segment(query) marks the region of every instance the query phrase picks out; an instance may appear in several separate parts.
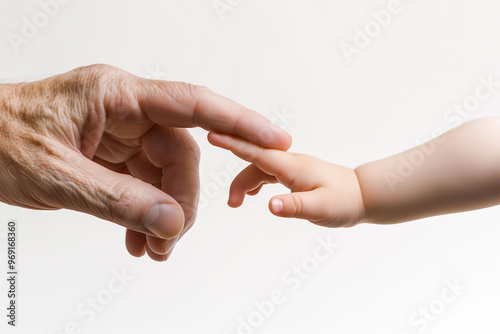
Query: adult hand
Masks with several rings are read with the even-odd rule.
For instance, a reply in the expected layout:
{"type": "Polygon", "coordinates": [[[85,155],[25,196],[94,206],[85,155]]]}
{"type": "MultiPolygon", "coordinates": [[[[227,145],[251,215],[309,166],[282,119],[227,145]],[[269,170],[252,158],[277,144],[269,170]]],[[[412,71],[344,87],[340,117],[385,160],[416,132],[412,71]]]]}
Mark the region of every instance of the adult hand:
{"type": "Polygon", "coordinates": [[[127,227],[126,247],[133,256],[143,256],[146,251],[153,260],[162,261],[167,259],[177,241],[192,225],[195,219],[199,194],[198,164],[200,155],[198,146],[185,128],[199,126],[207,130],[236,135],[262,146],[287,150],[291,144],[290,136],[257,113],[212,92],[206,88],[185,83],[147,80],[108,65],[92,65],[37,82],[0,85],[0,168],[0,200],[5,203],[32,209],[58,209],[63,208],[80,211],[127,227]]]}

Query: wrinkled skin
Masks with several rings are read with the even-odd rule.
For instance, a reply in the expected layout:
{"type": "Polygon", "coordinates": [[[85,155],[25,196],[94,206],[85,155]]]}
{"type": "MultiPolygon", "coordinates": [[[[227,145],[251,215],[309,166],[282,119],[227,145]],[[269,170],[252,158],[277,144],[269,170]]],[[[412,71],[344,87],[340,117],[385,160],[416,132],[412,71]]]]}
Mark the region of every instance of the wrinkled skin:
{"type": "Polygon", "coordinates": [[[84,212],[126,227],[126,247],[133,256],[141,256],[147,253],[154,260],[163,261],[168,258],[175,244],[191,227],[195,219],[199,194],[199,182],[198,169],[200,154],[198,146],[185,128],[199,126],[208,130],[235,135],[264,146],[287,150],[291,144],[290,136],[257,113],[212,92],[206,88],[185,83],[147,80],[108,65],[92,65],[37,82],[0,85],[0,200],[5,203],[31,209],[54,210],[64,208],[84,212]],[[169,204],[169,210],[153,215],[160,222],[152,229],[144,225],[148,214],[155,204],[169,204]]]}

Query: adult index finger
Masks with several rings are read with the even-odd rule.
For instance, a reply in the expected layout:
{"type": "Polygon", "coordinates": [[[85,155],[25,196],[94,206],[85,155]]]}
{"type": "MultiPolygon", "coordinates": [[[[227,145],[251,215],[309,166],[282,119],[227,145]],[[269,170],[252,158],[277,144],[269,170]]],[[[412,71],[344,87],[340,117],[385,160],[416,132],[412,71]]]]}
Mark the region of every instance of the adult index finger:
{"type": "Polygon", "coordinates": [[[292,140],[289,134],[258,113],[243,106],[227,98],[217,94],[205,87],[193,85],[181,82],[174,82],[140,79],[139,83],[140,87],[137,97],[140,108],[154,122],[161,125],[175,127],[201,127],[209,131],[214,131],[239,136],[259,145],[265,147],[287,150],[291,145],[292,140]]]}

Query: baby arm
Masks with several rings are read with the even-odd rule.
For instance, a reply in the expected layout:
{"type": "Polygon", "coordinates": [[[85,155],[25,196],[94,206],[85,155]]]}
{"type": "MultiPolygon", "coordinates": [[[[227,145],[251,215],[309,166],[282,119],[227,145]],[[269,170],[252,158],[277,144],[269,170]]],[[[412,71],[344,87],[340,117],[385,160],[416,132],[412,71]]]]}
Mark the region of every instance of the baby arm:
{"type": "Polygon", "coordinates": [[[500,204],[500,117],[490,117],[472,121],[455,128],[428,142],[397,155],[362,165],[355,170],[360,182],[364,202],[371,223],[398,223],[437,215],[467,211],[488,207],[500,204]]]}
{"type": "Polygon", "coordinates": [[[211,133],[208,138],[212,144],[227,149],[252,164],[238,175],[231,186],[229,204],[234,207],[240,206],[246,194],[255,195],[264,183],[279,182],[291,189],[292,193],[273,197],[270,202],[271,212],[279,216],[303,218],[320,225],[331,227],[349,227],[361,222],[369,222],[382,224],[397,223],[437,215],[478,209],[500,204],[500,117],[491,117],[468,122],[426,143],[396,155],[362,165],[354,170],[325,162],[309,156],[262,148],[236,137],[211,133]]]}

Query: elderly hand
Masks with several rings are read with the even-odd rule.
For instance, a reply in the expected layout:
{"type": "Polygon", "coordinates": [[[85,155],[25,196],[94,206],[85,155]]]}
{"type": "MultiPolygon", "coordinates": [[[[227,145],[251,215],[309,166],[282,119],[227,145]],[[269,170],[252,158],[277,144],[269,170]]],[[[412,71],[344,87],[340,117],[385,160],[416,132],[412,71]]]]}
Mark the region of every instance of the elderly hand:
{"type": "Polygon", "coordinates": [[[292,145],[290,136],[257,113],[212,92],[206,88],[183,83],[147,80],[108,65],[92,65],[37,82],[0,85],[0,200],[5,203],[32,209],[58,209],[63,208],[80,211],[127,227],[126,246],[131,255],[142,256],[147,252],[152,259],[162,262],[168,258],[176,242],[192,225],[195,219],[199,194],[199,148],[185,128],[199,126],[207,130],[239,136],[264,147],[286,150],[292,145]]]}

